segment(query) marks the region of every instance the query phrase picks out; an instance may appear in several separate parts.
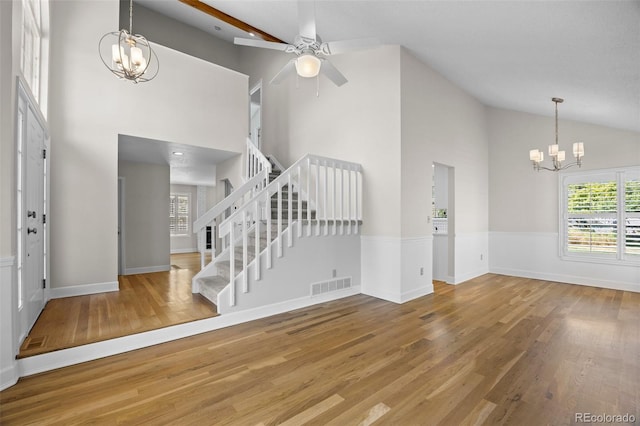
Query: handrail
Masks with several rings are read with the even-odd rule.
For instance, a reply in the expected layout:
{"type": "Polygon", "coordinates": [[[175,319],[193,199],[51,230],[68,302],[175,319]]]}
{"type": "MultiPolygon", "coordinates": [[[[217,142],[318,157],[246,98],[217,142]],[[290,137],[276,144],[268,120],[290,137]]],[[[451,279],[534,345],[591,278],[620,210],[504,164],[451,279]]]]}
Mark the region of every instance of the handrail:
{"type": "Polygon", "coordinates": [[[271,163],[267,157],[255,146],[251,139],[247,138],[246,145],[247,143],[247,163],[246,174],[248,179],[252,178],[255,175],[264,169],[266,169],[269,174],[272,170],[271,163]]]}
{"type": "Polygon", "coordinates": [[[212,221],[226,210],[231,207],[240,199],[244,197],[247,193],[251,191],[257,186],[268,179],[268,174],[265,169],[263,171],[251,178],[228,196],[218,203],[207,212],[196,220],[193,225],[193,232],[196,233],[209,225],[212,221]]]}
{"type": "MultiPolygon", "coordinates": [[[[279,185],[286,182],[287,177],[290,176],[291,171],[309,161],[316,164],[320,162],[337,164],[338,163],[344,167],[346,166],[350,171],[361,172],[362,168],[361,164],[309,154],[306,154],[290,167],[282,173],[259,192],[254,195],[254,198],[261,198],[264,193],[275,188],[279,185]]],[[[229,224],[238,218],[247,207],[249,202],[242,207],[236,210],[219,225],[219,237],[225,237],[229,232],[229,224]]]]}

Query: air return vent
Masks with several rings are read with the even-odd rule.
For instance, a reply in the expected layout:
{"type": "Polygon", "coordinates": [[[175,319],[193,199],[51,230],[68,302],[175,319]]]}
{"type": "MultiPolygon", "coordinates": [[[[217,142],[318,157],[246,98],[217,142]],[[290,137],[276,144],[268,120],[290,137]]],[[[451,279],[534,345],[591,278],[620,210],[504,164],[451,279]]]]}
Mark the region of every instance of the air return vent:
{"type": "Polygon", "coordinates": [[[330,280],[316,283],[311,284],[311,295],[314,296],[326,293],[344,289],[351,287],[351,277],[344,277],[340,278],[334,278],[330,280]]]}

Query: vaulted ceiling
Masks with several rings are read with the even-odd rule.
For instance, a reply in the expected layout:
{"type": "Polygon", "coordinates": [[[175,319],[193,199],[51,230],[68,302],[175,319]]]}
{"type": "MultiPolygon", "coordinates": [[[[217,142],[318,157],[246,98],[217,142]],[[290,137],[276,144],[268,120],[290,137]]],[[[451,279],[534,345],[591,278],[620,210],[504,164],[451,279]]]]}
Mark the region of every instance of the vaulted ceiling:
{"type": "MultiPolygon", "coordinates": [[[[377,37],[382,43],[403,45],[424,62],[487,105],[545,115],[553,115],[552,97],[564,97],[566,102],[560,107],[560,117],[625,129],[640,131],[640,1],[526,1],[514,0],[496,1],[338,0],[317,0],[315,4],[318,34],[326,41],[365,37],[377,37]]],[[[263,0],[224,1],[204,0],[207,4],[290,43],[298,32],[296,2],[263,0]]],[[[230,42],[234,36],[248,37],[244,33],[177,0],[136,0],[140,4],[209,32],[230,42]]]]}

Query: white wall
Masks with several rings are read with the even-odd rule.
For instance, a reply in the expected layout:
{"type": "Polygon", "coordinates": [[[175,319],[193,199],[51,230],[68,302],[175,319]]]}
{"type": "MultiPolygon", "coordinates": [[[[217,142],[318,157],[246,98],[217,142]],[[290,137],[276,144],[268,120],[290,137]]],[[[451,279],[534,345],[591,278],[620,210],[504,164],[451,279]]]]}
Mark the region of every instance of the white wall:
{"type": "MultiPolygon", "coordinates": [[[[454,168],[455,179],[447,179],[455,195],[453,202],[456,208],[449,212],[449,227],[454,239],[451,245],[455,268],[451,277],[456,284],[487,272],[488,233],[488,135],[486,123],[485,107],[477,100],[417,59],[407,50],[403,48],[401,58],[402,174],[402,239],[428,238],[428,244],[432,244],[432,226],[430,220],[432,209],[433,162],[454,168]]],[[[415,275],[424,266],[429,285],[432,275],[432,247],[427,251],[429,258],[415,258],[414,262],[403,265],[403,272],[415,275]]]]}
{"type": "Polygon", "coordinates": [[[124,231],[125,247],[124,270],[125,274],[145,273],[149,272],[166,271],[170,270],[170,248],[168,207],[169,201],[169,185],[170,171],[168,165],[162,165],[120,161],[118,169],[118,176],[124,178],[124,204],[125,212],[124,231]]]}
{"type": "Polygon", "coordinates": [[[262,148],[265,153],[274,155],[286,168],[307,153],[359,163],[363,165],[363,235],[397,236],[400,232],[399,218],[400,138],[400,48],[396,46],[386,46],[376,49],[331,57],[331,61],[350,81],[339,88],[324,77],[320,77],[320,95],[316,97],[316,79],[300,79],[297,89],[295,75],[278,86],[267,83],[291,57],[279,52],[265,52],[261,49],[243,48],[243,71],[251,75],[251,84],[263,79],[262,148]]]}
{"type": "MultiPolygon", "coordinates": [[[[528,158],[528,151],[535,148],[544,150],[554,139],[554,118],[494,108],[487,108],[490,138],[490,249],[490,271],[498,273],[550,280],[640,291],[640,267],[568,261],[559,259],[559,247],[558,174],[545,171],[538,172],[534,171],[528,158]]],[[[640,165],[640,133],[560,119],[559,124],[560,145],[565,147],[569,157],[572,143],[579,141],[585,142],[585,156],[582,169],[587,170],[636,165],[640,165]]],[[[570,107],[566,101],[564,107],[570,107]]]]}
{"type": "MultiPolygon", "coordinates": [[[[142,34],[150,41],[184,53],[194,57],[202,59],[229,69],[237,70],[239,59],[238,49],[231,43],[214,36],[206,32],[154,11],[135,2],[133,11],[134,17],[133,25],[135,33],[142,34]]],[[[120,0],[120,23],[117,28],[129,28],[129,0],[120,0]]],[[[193,14],[201,14],[201,12],[189,10],[193,14]]],[[[182,5],[186,9],[191,9],[188,5],[182,5]]]]}
{"type": "Polygon", "coordinates": [[[307,299],[310,305],[314,299],[311,295],[311,285],[318,282],[325,282],[334,278],[333,273],[335,269],[336,278],[351,278],[351,285],[349,289],[323,294],[322,296],[333,296],[337,298],[358,293],[361,280],[360,273],[360,245],[359,236],[355,234],[323,237],[306,237],[306,224],[302,231],[302,237],[297,237],[297,232],[293,232],[293,247],[287,247],[288,231],[283,232],[283,257],[277,258],[276,242],[272,242],[272,269],[266,269],[267,254],[264,250],[261,255],[261,280],[255,281],[255,263],[251,263],[247,269],[248,275],[248,292],[243,292],[242,273],[235,278],[236,294],[236,306],[229,305],[229,286],[219,296],[218,311],[223,314],[270,306],[274,307],[292,301],[300,302],[307,299]]]}
{"type": "Polygon", "coordinates": [[[182,185],[172,184],[170,187],[170,193],[188,194],[190,203],[189,207],[190,217],[189,223],[190,223],[189,231],[187,235],[170,235],[170,250],[171,254],[178,253],[189,253],[197,251],[197,234],[193,233],[192,226],[193,222],[197,219],[197,187],[192,185],[182,185]]]}
{"type": "Polygon", "coordinates": [[[117,139],[118,133],[238,152],[243,152],[247,129],[248,90],[247,77],[161,46],[154,45],[161,66],[159,75],[151,82],[136,85],[116,79],[103,65],[97,55],[96,45],[102,34],[118,29],[118,0],[95,2],[71,1],[52,3],[50,124],[52,136],[51,237],[52,287],[74,286],[115,281],[117,273],[117,139]]]}
{"type": "MultiPolygon", "coordinates": [[[[462,189],[455,194],[459,206],[459,232],[468,234],[467,239],[475,238],[472,246],[478,259],[483,255],[482,266],[461,264],[455,274],[466,277],[487,271],[488,191],[488,141],[484,106],[398,46],[385,46],[375,49],[331,58],[332,62],[350,81],[338,89],[321,76],[320,96],[316,97],[316,80],[299,79],[297,89],[295,76],[279,86],[264,84],[263,89],[263,148],[266,153],[274,154],[286,167],[307,152],[361,163],[363,167],[363,187],[362,267],[363,292],[392,300],[403,300],[431,291],[432,236],[428,218],[431,214],[431,165],[434,161],[456,167],[456,180],[462,189]]],[[[241,54],[241,68],[251,76],[251,85],[261,79],[268,82],[289,59],[287,55],[246,48],[241,54]]]]}

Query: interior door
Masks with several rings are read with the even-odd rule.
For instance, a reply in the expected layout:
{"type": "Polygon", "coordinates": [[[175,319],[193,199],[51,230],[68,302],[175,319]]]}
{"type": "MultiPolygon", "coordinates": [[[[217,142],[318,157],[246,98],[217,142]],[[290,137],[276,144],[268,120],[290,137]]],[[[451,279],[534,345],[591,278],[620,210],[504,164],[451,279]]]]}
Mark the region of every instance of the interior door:
{"type": "Polygon", "coordinates": [[[45,262],[45,159],[45,132],[31,108],[27,108],[23,148],[24,174],[23,213],[23,226],[21,234],[24,243],[22,291],[23,301],[20,311],[21,323],[20,335],[25,336],[33,325],[44,307],[45,299],[44,294],[45,262]]]}

